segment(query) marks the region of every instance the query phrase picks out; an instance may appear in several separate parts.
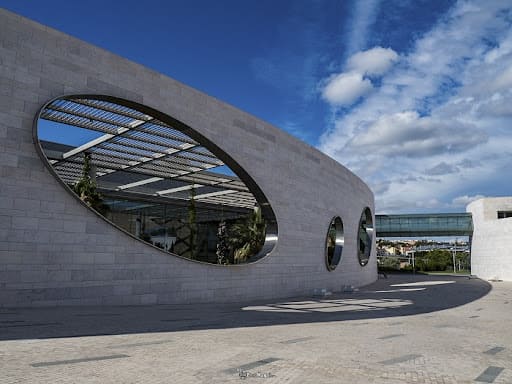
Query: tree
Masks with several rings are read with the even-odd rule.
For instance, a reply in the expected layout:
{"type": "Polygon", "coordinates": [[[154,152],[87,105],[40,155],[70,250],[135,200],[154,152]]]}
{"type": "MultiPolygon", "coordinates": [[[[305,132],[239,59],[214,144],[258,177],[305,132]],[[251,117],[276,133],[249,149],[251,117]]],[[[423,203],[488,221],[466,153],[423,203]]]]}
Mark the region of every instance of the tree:
{"type": "Polygon", "coordinates": [[[443,271],[450,267],[453,268],[452,256],[450,252],[446,250],[434,250],[426,252],[416,252],[416,266],[418,270],[425,271],[443,271]]]}
{"type": "Polygon", "coordinates": [[[103,215],[109,210],[109,207],[103,203],[102,195],[97,191],[97,187],[96,183],[91,176],[91,154],[84,154],[84,161],[81,178],[76,182],[72,188],[75,193],[79,196],[79,198],[89,206],[98,212],[103,215]]]}
{"type": "Polygon", "coordinates": [[[399,270],[400,268],[400,262],[398,258],[396,257],[381,257],[379,265],[379,269],[386,270],[399,270]]]}
{"type": "Polygon", "coordinates": [[[222,264],[224,265],[229,263],[228,257],[229,255],[229,243],[226,223],[223,219],[219,224],[217,234],[218,240],[216,252],[217,260],[218,264],[222,264]]]}

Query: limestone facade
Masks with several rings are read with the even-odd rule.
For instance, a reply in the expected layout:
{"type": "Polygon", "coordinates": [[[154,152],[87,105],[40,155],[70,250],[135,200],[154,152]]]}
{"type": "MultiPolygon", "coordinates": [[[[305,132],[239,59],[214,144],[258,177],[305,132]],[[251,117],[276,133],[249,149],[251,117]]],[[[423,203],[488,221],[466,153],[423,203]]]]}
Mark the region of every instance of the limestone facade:
{"type": "Polygon", "coordinates": [[[309,295],[317,289],[340,291],[344,285],[360,286],[376,281],[377,275],[374,239],[369,263],[364,267],[358,262],[357,243],[358,222],[366,206],[374,213],[374,197],[367,185],[343,166],[317,150],[267,123],[168,77],[92,45],[4,10],[0,10],[0,307],[25,306],[137,304],[238,301],[309,295]],[[173,117],[196,130],[227,153],[248,172],[267,197],[276,215],[279,231],[278,243],[270,254],[256,263],[248,265],[222,266],[199,263],[172,256],[149,246],[120,231],[82,204],[52,176],[36,150],[33,135],[34,120],[41,107],[51,99],[68,94],[108,95],[134,101],[173,117]],[[342,217],[345,239],[342,261],[334,271],[327,270],[325,260],[326,233],[333,216],[342,217]]]}

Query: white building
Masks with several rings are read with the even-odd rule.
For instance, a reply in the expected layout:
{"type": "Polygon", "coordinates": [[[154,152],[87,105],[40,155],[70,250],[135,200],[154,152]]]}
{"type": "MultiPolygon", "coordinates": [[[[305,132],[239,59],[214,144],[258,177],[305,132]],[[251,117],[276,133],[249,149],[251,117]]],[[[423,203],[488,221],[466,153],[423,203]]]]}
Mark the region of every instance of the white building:
{"type": "Polygon", "coordinates": [[[477,200],[467,206],[466,211],[472,213],[474,230],[472,242],[471,255],[471,261],[472,273],[481,278],[497,280],[512,281],[512,197],[499,197],[497,198],[485,198],[477,200]]]}

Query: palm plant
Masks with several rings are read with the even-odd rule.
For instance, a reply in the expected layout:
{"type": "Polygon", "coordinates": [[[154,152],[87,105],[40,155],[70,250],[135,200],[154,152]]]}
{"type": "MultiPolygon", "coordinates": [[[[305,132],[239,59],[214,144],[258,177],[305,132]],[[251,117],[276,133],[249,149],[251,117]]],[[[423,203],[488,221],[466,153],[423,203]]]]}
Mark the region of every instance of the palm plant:
{"type": "Polygon", "coordinates": [[[265,239],[266,223],[262,216],[260,208],[255,208],[254,210],[244,222],[235,223],[230,231],[230,243],[235,250],[234,253],[234,263],[243,263],[250,257],[256,254],[260,250],[264,243],[265,239]]]}

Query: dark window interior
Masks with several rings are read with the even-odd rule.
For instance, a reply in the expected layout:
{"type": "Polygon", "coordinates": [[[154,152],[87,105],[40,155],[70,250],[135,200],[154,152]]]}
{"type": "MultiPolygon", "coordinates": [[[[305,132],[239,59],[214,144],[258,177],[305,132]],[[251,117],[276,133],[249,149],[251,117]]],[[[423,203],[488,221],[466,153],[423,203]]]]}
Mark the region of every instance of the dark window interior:
{"type": "Polygon", "coordinates": [[[497,214],[498,219],[508,218],[512,217],[512,211],[498,211],[497,214]]]}

